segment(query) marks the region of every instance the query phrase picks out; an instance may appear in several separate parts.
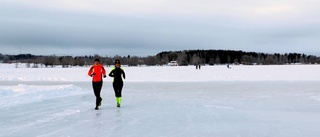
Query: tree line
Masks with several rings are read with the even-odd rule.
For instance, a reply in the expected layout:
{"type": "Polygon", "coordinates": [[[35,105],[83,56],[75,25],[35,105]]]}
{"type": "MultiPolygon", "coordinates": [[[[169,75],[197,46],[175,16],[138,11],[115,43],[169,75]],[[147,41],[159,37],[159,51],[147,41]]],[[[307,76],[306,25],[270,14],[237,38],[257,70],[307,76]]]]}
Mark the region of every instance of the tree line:
{"type": "Polygon", "coordinates": [[[249,52],[229,50],[185,50],[183,51],[168,51],[157,54],[158,59],[163,62],[167,62],[172,60],[176,60],[179,65],[188,65],[207,64],[211,65],[220,64],[234,64],[255,65],[273,65],[294,64],[298,63],[305,64],[320,64],[320,57],[298,53],[288,53],[284,54],[276,53],[272,54],[264,53],[249,52]]]}
{"type": "Polygon", "coordinates": [[[5,63],[24,63],[29,67],[37,68],[40,67],[50,67],[61,66],[65,68],[76,66],[80,66],[81,67],[86,66],[90,66],[93,64],[93,60],[97,58],[99,59],[102,64],[107,66],[114,65],[114,60],[119,59],[123,65],[134,66],[143,66],[141,65],[155,66],[157,62],[156,56],[140,57],[127,55],[129,56],[119,56],[117,55],[112,57],[106,56],[104,57],[99,55],[87,56],[64,56],[50,55],[46,56],[40,55],[25,54],[13,55],[4,55],[0,53],[0,62],[5,63]]]}
{"type": "Polygon", "coordinates": [[[303,64],[320,64],[320,57],[298,53],[290,53],[282,54],[276,53],[272,54],[251,52],[238,51],[230,50],[185,50],[183,51],[165,51],[161,52],[156,55],[144,57],[133,56],[127,55],[129,56],[102,56],[96,55],[90,56],[63,56],[51,55],[47,56],[39,55],[26,54],[12,55],[6,55],[0,54],[0,62],[7,63],[26,63],[27,67],[32,67],[36,68],[41,67],[53,67],[58,65],[62,65],[63,67],[82,66],[88,66],[92,65],[94,59],[99,58],[102,64],[108,66],[113,65],[115,59],[119,59],[123,65],[134,66],[140,66],[144,65],[148,66],[165,65],[172,61],[177,61],[179,65],[196,65],[207,64],[211,65],[224,64],[233,64],[256,65],[271,65],[294,64],[298,63],[303,64]]]}

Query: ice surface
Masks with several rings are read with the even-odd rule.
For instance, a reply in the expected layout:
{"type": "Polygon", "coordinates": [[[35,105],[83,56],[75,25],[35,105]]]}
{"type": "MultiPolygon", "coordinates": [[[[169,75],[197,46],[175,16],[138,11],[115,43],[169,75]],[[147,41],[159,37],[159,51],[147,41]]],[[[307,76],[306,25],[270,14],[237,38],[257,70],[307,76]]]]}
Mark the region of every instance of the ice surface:
{"type": "Polygon", "coordinates": [[[135,67],[125,68],[128,77],[124,87],[122,108],[117,108],[110,78],[105,80],[102,92],[103,103],[99,111],[94,110],[95,100],[92,90],[90,78],[86,76],[87,68],[44,68],[34,69],[20,68],[16,69],[11,66],[0,66],[0,137],[99,137],[103,136],[118,137],[242,137],[320,137],[320,101],[319,66],[305,66],[236,66],[230,70],[223,66],[211,67],[202,67],[202,70],[195,70],[195,67],[135,67]]]}

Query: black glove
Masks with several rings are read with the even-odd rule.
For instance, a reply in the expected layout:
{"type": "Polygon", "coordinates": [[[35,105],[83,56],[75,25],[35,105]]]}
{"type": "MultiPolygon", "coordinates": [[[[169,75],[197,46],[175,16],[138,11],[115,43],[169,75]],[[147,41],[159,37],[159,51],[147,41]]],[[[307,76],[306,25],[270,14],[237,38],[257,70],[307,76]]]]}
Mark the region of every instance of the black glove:
{"type": "Polygon", "coordinates": [[[90,75],[92,77],[96,75],[97,74],[93,73],[90,75]]]}
{"type": "Polygon", "coordinates": [[[104,75],[103,78],[106,78],[106,75],[104,75]]]}

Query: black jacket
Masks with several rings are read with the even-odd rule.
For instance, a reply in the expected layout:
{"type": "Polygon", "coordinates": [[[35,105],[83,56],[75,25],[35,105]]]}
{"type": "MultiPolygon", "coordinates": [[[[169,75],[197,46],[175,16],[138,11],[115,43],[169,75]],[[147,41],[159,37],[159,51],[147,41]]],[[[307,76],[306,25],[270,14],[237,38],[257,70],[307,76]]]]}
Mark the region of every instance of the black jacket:
{"type": "Polygon", "coordinates": [[[109,74],[109,76],[114,78],[114,81],[112,82],[123,82],[122,77],[122,75],[125,80],[125,74],[124,70],[120,67],[118,67],[120,68],[114,67],[109,74]]]}

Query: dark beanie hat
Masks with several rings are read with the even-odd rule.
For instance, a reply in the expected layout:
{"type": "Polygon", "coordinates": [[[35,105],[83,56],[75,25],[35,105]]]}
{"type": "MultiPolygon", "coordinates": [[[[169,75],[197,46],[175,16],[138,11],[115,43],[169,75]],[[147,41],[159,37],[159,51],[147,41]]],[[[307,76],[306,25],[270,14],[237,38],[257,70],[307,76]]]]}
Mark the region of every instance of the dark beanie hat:
{"type": "Polygon", "coordinates": [[[118,58],[116,61],[115,59],[115,64],[120,64],[120,60],[118,58]]]}
{"type": "Polygon", "coordinates": [[[97,58],[93,61],[96,62],[96,61],[99,62],[101,61],[97,58]]]}

